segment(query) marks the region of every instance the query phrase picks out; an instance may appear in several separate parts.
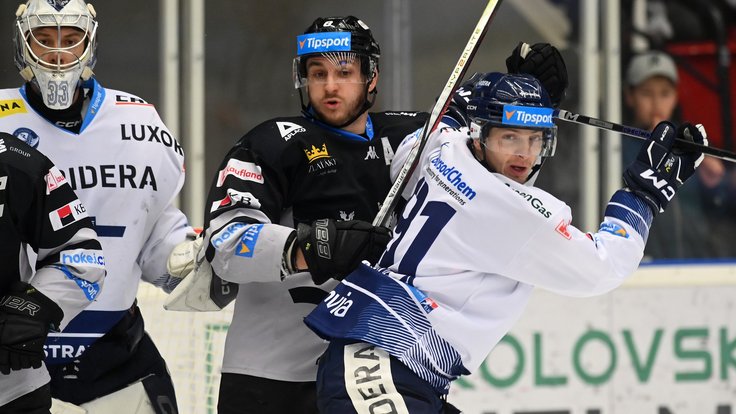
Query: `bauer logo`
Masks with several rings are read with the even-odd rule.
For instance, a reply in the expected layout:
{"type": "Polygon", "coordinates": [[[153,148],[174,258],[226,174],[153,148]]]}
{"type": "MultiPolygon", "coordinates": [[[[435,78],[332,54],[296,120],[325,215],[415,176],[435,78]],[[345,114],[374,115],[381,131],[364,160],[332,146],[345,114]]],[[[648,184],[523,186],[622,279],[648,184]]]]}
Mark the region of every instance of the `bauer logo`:
{"type": "Polygon", "coordinates": [[[297,36],[297,56],[314,53],[319,53],[341,51],[351,51],[351,34],[346,32],[331,32],[327,33],[314,33],[297,36]]]}
{"type": "Polygon", "coordinates": [[[553,108],[520,106],[508,105],[504,105],[503,112],[502,123],[506,125],[511,125],[527,127],[544,128],[554,127],[553,118],[553,108]]]}

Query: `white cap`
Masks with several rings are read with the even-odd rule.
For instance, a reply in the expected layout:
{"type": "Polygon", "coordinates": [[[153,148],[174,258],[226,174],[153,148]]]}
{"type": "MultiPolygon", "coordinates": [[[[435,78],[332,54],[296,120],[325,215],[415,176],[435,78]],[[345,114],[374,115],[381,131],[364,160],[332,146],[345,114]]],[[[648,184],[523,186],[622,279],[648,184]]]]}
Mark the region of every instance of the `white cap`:
{"type": "Polygon", "coordinates": [[[652,51],[640,54],[633,57],[629,64],[627,72],[627,83],[631,86],[636,86],[648,79],[654,76],[662,76],[670,80],[676,84],[678,81],[678,75],[676,66],[672,58],[665,53],[657,51],[652,51]]]}

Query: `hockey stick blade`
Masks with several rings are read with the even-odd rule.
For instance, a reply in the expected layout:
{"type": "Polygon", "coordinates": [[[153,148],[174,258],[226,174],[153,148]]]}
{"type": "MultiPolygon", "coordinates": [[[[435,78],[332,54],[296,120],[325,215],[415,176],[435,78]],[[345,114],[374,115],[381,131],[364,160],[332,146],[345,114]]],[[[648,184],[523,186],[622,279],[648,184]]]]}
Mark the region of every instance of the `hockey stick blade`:
{"type": "Polygon", "coordinates": [[[501,0],[489,0],[487,5],[461,54],[459,59],[452,71],[448,80],[434,105],[429,117],[403,165],[382,204],[373,222],[373,226],[387,226],[391,213],[395,208],[407,183],[408,178],[416,167],[421,153],[431,132],[437,127],[451,99],[452,95],[467,71],[468,66],[472,60],[482,40],[495,13],[500,5],[501,0]]]}
{"type": "MultiPolygon", "coordinates": [[[[617,132],[632,137],[642,140],[647,140],[650,136],[649,131],[610,122],[560,109],[554,111],[553,117],[564,121],[569,122],[596,127],[600,129],[617,132]]],[[[705,146],[689,141],[677,138],[675,145],[678,148],[687,151],[699,151],[706,155],[721,159],[727,161],[736,163],[736,153],[710,146],[705,146]]]]}

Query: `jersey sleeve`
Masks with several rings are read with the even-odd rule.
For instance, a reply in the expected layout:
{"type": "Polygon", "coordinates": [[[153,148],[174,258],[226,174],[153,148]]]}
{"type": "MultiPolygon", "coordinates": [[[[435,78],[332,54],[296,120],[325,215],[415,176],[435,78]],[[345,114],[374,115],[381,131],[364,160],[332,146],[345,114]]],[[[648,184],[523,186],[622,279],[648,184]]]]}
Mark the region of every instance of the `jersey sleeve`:
{"type": "Polygon", "coordinates": [[[266,122],[256,127],[245,136],[230,151],[220,165],[211,185],[206,206],[206,226],[205,230],[206,258],[210,263],[215,274],[226,281],[237,283],[280,281],[284,247],[294,231],[291,227],[280,224],[290,179],[288,169],[289,161],[285,150],[285,141],[277,132],[275,122],[266,122]]]}
{"type": "Polygon", "coordinates": [[[45,157],[30,147],[13,138],[2,137],[0,142],[4,141],[7,148],[14,148],[19,151],[8,150],[5,158],[0,155],[0,165],[14,154],[20,155],[21,159],[11,160],[6,165],[5,183],[0,189],[8,195],[2,216],[12,219],[20,242],[31,247],[37,255],[35,273],[29,282],[40,291],[58,304],[64,312],[62,328],[96,298],[102,286],[105,274],[105,259],[90,218],[82,204],[59,170],[45,157]]]}
{"type": "Polygon", "coordinates": [[[503,273],[509,275],[513,278],[563,295],[583,297],[603,294],[619,286],[624,280],[635,272],[643,255],[644,247],[653,216],[651,211],[641,199],[631,193],[619,191],[612,198],[607,206],[604,219],[596,233],[586,233],[571,225],[571,216],[569,208],[565,208],[540,225],[537,231],[509,262],[503,273]]]}
{"type": "Polygon", "coordinates": [[[155,222],[148,239],[144,245],[138,258],[139,264],[142,270],[142,279],[159,287],[169,294],[181,280],[168,274],[167,265],[167,260],[174,247],[189,238],[193,240],[196,235],[193,229],[188,223],[184,214],[177,208],[170,203],[155,222]]]}

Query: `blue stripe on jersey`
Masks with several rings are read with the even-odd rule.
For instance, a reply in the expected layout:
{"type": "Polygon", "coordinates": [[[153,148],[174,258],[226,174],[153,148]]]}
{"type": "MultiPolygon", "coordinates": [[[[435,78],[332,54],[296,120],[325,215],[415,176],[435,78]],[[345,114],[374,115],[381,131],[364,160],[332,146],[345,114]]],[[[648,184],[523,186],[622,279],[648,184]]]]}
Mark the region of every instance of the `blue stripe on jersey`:
{"type": "Polygon", "coordinates": [[[127,310],[120,311],[84,311],[74,318],[61,333],[49,333],[46,341],[44,347],[46,354],[45,362],[51,365],[68,363],[79,357],[86,349],[114,327],[123,317],[127,310]]]}
{"type": "Polygon", "coordinates": [[[611,198],[605,211],[605,216],[612,217],[623,221],[631,225],[642,237],[646,241],[650,230],[654,215],[650,207],[640,198],[633,193],[623,190],[618,190],[611,198]]]}
{"type": "Polygon", "coordinates": [[[460,375],[466,375],[470,372],[463,366],[459,353],[446,341],[435,332],[423,309],[400,282],[365,265],[361,265],[329,294],[305,319],[305,323],[323,339],[351,339],[366,342],[380,347],[402,362],[420,377],[432,385],[439,394],[447,393],[450,382],[460,375]]]}

